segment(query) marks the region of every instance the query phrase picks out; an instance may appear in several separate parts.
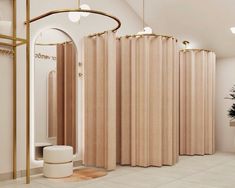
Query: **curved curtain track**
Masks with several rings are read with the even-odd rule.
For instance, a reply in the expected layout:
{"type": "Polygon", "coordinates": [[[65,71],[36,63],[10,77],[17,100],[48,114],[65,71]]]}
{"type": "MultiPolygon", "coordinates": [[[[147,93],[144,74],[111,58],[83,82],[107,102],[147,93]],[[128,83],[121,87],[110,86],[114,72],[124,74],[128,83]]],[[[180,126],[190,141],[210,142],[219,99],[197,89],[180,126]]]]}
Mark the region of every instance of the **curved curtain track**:
{"type": "Polygon", "coordinates": [[[151,166],[174,165],[178,160],[179,132],[179,59],[176,40],[172,38],[158,37],[146,37],[122,37],[117,43],[117,64],[119,72],[119,78],[121,82],[117,91],[119,92],[117,100],[117,104],[121,104],[118,108],[121,120],[117,125],[117,160],[121,165],[142,166],[144,167],[151,166]]]}
{"type": "Polygon", "coordinates": [[[180,53],[180,155],[196,155],[213,154],[215,151],[215,86],[215,65],[216,57],[214,52],[186,50],[186,52],[182,51],[180,53]]]}

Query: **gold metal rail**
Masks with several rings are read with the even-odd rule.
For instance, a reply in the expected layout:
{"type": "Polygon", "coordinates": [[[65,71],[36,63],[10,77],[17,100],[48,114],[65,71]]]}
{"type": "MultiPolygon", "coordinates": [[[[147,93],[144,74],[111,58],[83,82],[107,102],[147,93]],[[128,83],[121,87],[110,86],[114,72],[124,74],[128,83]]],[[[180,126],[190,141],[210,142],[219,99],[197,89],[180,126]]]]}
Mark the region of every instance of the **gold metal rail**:
{"type": "MultiPolygon", "coordinates": [[[[79,9],[61,9],[50,11],[34,18],[29,21],[31,23],[35,22],[36,21],[40,20],[49,16],[56,14],[70,12],[79,12],[90,13],[103,16],[110,18],[116,22],[117,24],[118,25],[114,28],[109,30],[115,32],[121,27],[121,21],[116,17],[109,14],[105,13],[101,11],[93,10],[86,10],[78,8],[79,9]]],[[[105,33],[105,31],[103,32],[98,33],[91,35],[89,36],[91,37],[97,35],[101,35],[105,33]]],[[[27,24],[27,21],[24,23],[27,24]]]]}
{"type": "Polygon", "coordinates": [[[17,41],[17,37],[16,39],[17,33],[17,4],[16,0],[13,0],[12,6],[13,12],[13,30],[12,35],[14,40],[13,41],[13,49],[12,49],[14,54],[13,55],[13,179],[16,179],[17,177],[17,118],[16,120],[17,116],[17,46],[16,48],[17,41]]]}
{"type": "Polygon", "coordinates": [[[144,37],[157,37],[170,38],[175,39],[178,43],[178,39],[174,38],[176,37],[165,35],[163,35],[151,33],[152,34],[141,34],[127,35],[119,37],[118,39],[125,38],[135,37],[139,38],[144,37]]]}
{"type": "Polygon", "coordinates": [[[191,49],[187,48],[190,43],[190,42],[186,40],[181,43],[185,46],[185,49],[180,50],[180,52],[187,52],[196,51],[200,52],[203,51],[210,52],[214,52],[214,51],[206,49],[191,49]]]}
{"type": "Polygon", "coordinates": [[[67,42],[55,43],[37,43],[34,45],[39,46],[54,46],[67,43],[73,43],[73,41],[65,41],[67,42]]]}
{"type": "MultiPolygon", "coordinates": [[[[17,38],[16,36],[11,36],[0,34],[0,38],[3,39],[8,39],[9,40],[22,42],[26,43],[26,40],[21,38],[17,38]]],[[[12,24],[14,25],[14,23],[12,24]]],[[[13,0],[13,1],[14,1],[15,0],[13,0]]],[[[13,27],[14,27],[15,26],[13,26],[13,27]]]]}
{"type": "MultiPolygon", "coordinates": [[[[0,45],[3,46],[11,47],[13,48],[21,45],[26,44],[26,40],[21,38],[17,38],[16,36],[12,36],[4,35],[0,34],[0,39],[10,40],[8,41],[10,42],[0,42],[0,45]]],[[[14,20],[13,22],[13,31],[15,30],[16,33],[16,29],[14,29],[14,27],[17,27],[15,26],[14,25],[14,20]]],[[[14,1],[16,0],[12,0],[14,1]]]]}
{"type": "Polygon", "coordinates": [[[29,184],[30,184],[30,0],[26,0],[26,183],[29,184]]]}
{"type": "MultiPolygon", "coordinates": [[[[13,101],[13,151],[12,149],[13,155],[12,159],[13,167],[13,179],[17,179],[17,118],[17,69],[17,48],[18,46],[26,44],[27,49],[29,46],[29,40],[27,39],[18,38],[17,35],[17,0],[12,0],[12,18],[13,16],[12,23],[12,36],[11,36],[0,34],[0,39],[4,40],[0,42],[0,46],[10,48],[8,49],[1,49],[1,53],[0,54],[6,54],[6,53],[13,56],[13,97],[12,95],[13,101]],[[10,42],[5,42],[5,40],[8,41],[10,42]]],[[[26,8],[29,10],[29,7],[26,8]]],[[[28,169],[25,170],[28,171],[28,169]]]]}
{"type": "Polygon", "coordinates": [[[179,51],[181,52],[185,52],[196,51],[200,52],[203,51],[210,52],[214,52],[214,51],[206,49],[183,49],[179,51]]]}

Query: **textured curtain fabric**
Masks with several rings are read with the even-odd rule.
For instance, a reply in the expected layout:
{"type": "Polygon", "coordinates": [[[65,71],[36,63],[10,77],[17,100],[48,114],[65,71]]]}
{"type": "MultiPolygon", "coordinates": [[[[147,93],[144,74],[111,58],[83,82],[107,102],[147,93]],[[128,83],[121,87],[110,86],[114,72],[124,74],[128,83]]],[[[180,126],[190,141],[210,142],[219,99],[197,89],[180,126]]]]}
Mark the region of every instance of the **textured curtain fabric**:
{"type": "Polygon", "coordinates": [[[154,37],[147,36],[143,37],[122,37],[117,43],[117,53],[120,57],[116,59],[120,81],[117,98],[118,103],[122,104],[117,109],[117,113],[121,121],[117,122],[117,161],[122,165],[140,166],[144,167],[151,166],[174,165],[178,160],[179,150],[179,61],[179,57],[177,47],[177,42],[174,38],[162,37],[154,37]]]}
{"type": "Polygon", "coordinates": [[[203,51],[188,50],[186,51],[181,51],[180,54],[180,155],[196,155],[213,154],[215,151],[215,83],[215,67],[216,57],[213,52],[203,51]]]}
{"type": "Polygon", "coordinates": [[[48,137],[51,138],[56,138],[57,134],[57,96],[56,77],[56,71],[50,71],[48,77],[48,137]]]}
{"type": "Polygon", "coordinates": [[[85,129],[84,162],[85,165],[100,167],[104,168],[108,170],[112,170],[116,168],[116,41],[115,34],[111,32],[107,32],[101,36],[89,37],[84,38],[84,57],[85,79],[85,129]]]}
{"type": "Polygon", "coordinates": [[[57,45],[57,145],[68,145],[73,147],[74,153],[76,152],[77,141],[76,136],[76,53],[75,48],[73,43],[67,43],[63,44],[57,45]]]}

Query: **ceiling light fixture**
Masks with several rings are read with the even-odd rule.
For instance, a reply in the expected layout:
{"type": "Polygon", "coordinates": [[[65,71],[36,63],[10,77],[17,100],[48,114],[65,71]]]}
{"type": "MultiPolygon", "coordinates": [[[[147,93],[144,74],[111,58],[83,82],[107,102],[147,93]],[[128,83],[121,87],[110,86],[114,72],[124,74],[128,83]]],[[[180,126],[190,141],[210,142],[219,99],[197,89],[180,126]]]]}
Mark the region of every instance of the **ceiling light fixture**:
{"type": "Polygon", "coordinates": [[[142,7],[143,8],[142,13],[143,28],[143,30],[138,32],[137,35],[150,34],[152,34],[153,33],[152,28],[147,26],[146,28],[145,23],[145,0],[141,1],[143,2],[142,7]]]}
{"type": "Polygon", "coordinates": [[[235,27],[231,27],[230,29],[233,34],[235,34],[235,27]]]}
{"type": "Polygon", "coordinates": [[[70,21],[75,23],[79,21],[80,20],[80,16],[81,17],[79,12],[69,12],[68,15],[68,17],[70,21]]]}
{"type": "MultiPolygon", "coordinates": [[[[86,17],[90,15],[90,13],[88,12],[69,12],[68,15],[68,17],[70,21],[75,23],[79,21],[81,17],[82,15],[82,17],[86,17]]],[[[80,4],[80,0],[78,0],[78,5],[79,9],[86,10],[91,10],[90,6],[86,4],[81,4],[83,5],[79,6],[80,4]]]]}
{"type": "MultiPolygon", "coordinates": [[[[90,6],[86,4],[83,4],[79,7],[83,10],[91,10],[90,6]]],[[[82,14],[81,12],[81,16],[86,17],[90,15],[90,13],[83,12],[82,14]]]]}

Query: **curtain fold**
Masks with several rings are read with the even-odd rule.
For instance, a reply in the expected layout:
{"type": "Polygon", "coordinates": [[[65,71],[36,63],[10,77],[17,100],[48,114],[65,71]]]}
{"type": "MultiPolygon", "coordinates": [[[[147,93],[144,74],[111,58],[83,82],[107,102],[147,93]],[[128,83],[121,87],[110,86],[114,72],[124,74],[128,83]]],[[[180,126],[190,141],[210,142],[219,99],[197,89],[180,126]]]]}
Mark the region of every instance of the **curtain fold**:
{"type": "Polygon", "coordinates": [[[117,59],[120,66],[120,76],[121,82],[120,91],[120,98],[118,99],[121,104],[121,121],[117,126],[117,130],[121,130],[117,136],[120,141],[117,151],[121,165],[142,166],[144,167],[151,166],[174,165],[178,160],[178,156],[179,150],[178,146],[179,132],[179,62],[176,44],[176,40],[172,38],[160,37],[148,37],[144,36],[139,38],[133,37],[122,37],[117,43],[119,50],[120,58],[117,59]]]}
{"type": "Polygon", "coordinates": [[[180,54],[180,155],[198,155],[213,154],[215,151],[215,132],[214,134],[215,128],[215,101],[215,65],[216,57],[214,53],[202,50],[200,51],[190,50],[185,51],[181,51],[180,54]]]}
{"type": "Polygon", "coordinates": [[[117,111],[116,102],[116,53],[116,40],[114,32],[107,32],[100,36],[90,37],[86,37],[84,41],[84,55],[85,77],[85,123],[84,164],[86,165],[100,167],[110,170],[115,169],[116,165],[116,115],[117,111]]]}
{"type": "Polygon", "coordinates": [[[77,140],[76,137],[76,52],[73,43],[66,43],[57,45],[57,145],[68,145],[73,147],[74,153],[76,153],[77,140]]]}
{"type": "Polygon", "coordinates": [[[57,88],[56,79],[57,79],[56,75],[56,71],[50,71],[48,77],[48,137],[51,138],[56,138],[57,136],[57,88]]]}

